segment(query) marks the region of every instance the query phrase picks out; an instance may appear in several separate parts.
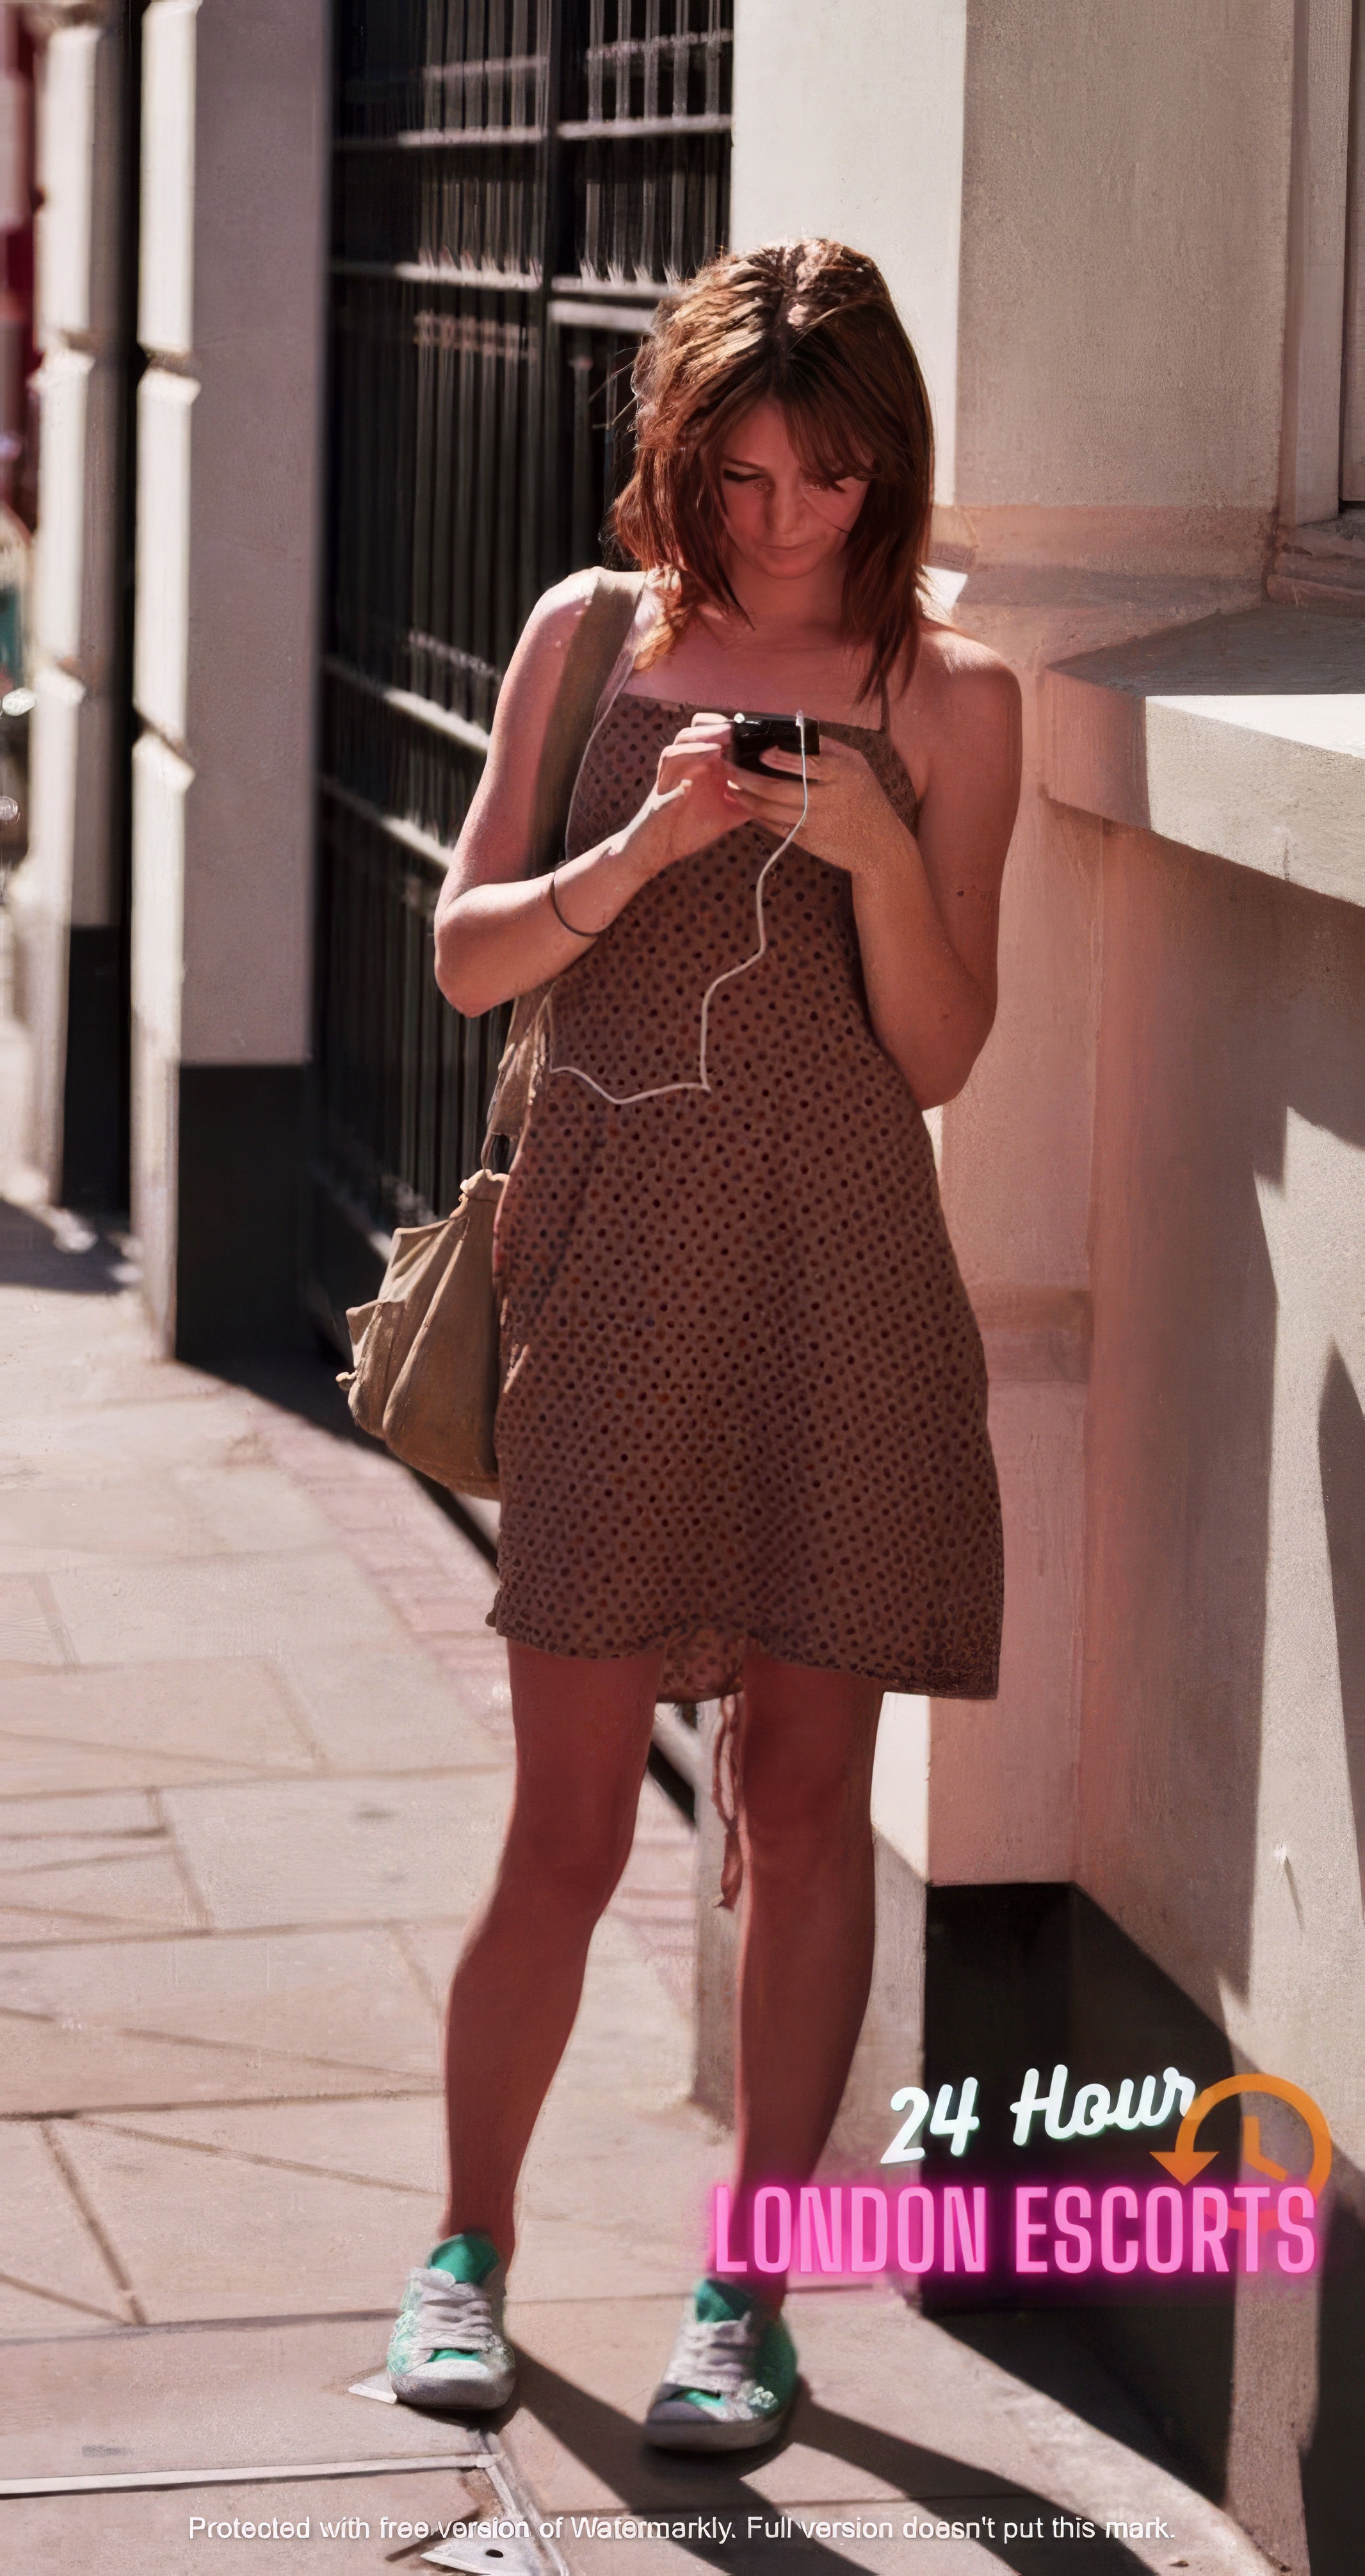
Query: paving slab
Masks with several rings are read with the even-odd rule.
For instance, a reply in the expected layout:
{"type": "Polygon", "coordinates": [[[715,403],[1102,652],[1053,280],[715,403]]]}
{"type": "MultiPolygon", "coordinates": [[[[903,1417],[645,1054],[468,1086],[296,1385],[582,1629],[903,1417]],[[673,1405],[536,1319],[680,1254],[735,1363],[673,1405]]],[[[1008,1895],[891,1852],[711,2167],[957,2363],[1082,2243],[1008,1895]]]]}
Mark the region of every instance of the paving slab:
{"type": "Polygon", "coordinates": [[[128,2306],[44,2131],[36,2124],[9,2122],[0,2124],[0,2274],[11,2284],[119,2322],[128,2322],[128,2306]]]}
{"type": "Polygon", "coordinates": [[[31,1863],[5,1870],[0,1881],[0,1898],[8,1939],[60,1935],[60,1925],[87,1932],[95,1925],[128,1929],[193,1929],[205,1919],[173,1851],[166,1845],[147,1851],[119,1849],[72,1855],[43,1866],[31,1863]]]}
{"type": "Polygon", "coordinates": [[[0,1574],[0,1679],[60,1668],[69,1658],[47,1600],[38,1593],[30,1574],[0,1574]]]}
{"type": "Polygon", "coordinates": [[[1,2014],[0,2116],[58,2116],[90,2109],[155,2108],[184,2103],[352,2095],[359,2089],[377,2094],[413,2090],[414,2072],[370,2066],[355,2043],[349,2062],[249,2046],[170,2040],[135,2032],[87,2031],[78,2037],[46,2020],[1,2014]]]}
{"type": "Polygon", "coordinates": [[[89,2332],[93,2315],[112,2323],[122,2323],[124,2313],[108,2304],[93,2310],[84,2303],[74,2303],[21,2282],[0,2278],[0,2349],[12,2342],[30,2343],[89,2332]]]}
{"type": "Polygon", "coordinates": [[[213,1923],[224,1930],[252,1925],[376,1921],[448,1914],[491,1877],[511,1790],[505,1764],[487,1769],[413,1775],[178,1788],[164,1793],[163,1807],[213,1923]]]}
{"type": "Polygon", "coordinates": [[[76,2109],[424,2088],[436,2082],[439,2020],[432,1998],[398,1942],[380,1928],[355,1927],[324,1933],[294,1931],[212,1939],[100,1943],[0,1951],[0,2111],[9,2114],[76,2109]]]}
{"type": "MultiPolygon", "coordinates": [[[[107,1793],[92,1788],[68,1797],[36,1797],[0,1803],[0,1869],[58,1844],[69,1847],[83,1841],[161,1834],[165,1829],[154,1801],[143,1792],[107,1793]]],[[[24,1686],[15,1685],[16,1698],[24,1686]]]]}
{"type": "Polygon", "coordinates": [[[0,1490],[0,1572],[61,1571],[102,1559],[108,1552],[111,1528],[117,1528],[122,1553],[141,1556],[192,1556],[204,1553],[211,1539],[209,1530],[168,1475],[159,1473],[97,1486],[81,1475],[64,1480],[28,1478],[23,1485],[0,1490]]]}
{"type": "MultiPolygon", "coordinates": [[[[439,2233],[441,2174],[433,2169],[425,2199],[402,2183],[381,2185],[292,2166],[203,2153],[191,2146],[72,2121],[63,2125],[63,2146],[86,2199],[150,2321],[351,2310],[397,2304],[408,2272],[439,2233]]],[[[288,2135],[288,2115],[277,2123],[282,2142],[288,2135]]]]}
{"type": "MultiPolygon", "coordinates": [[[[69,2576],[174,2576],[231,2546],[260,2568],[418,2564],[422,2544],[379,2533],[379,2519],[438,2522],[455,2482],[425,2465],[466,2437],[445,2421],[347,2394],[380,2364],[402,2278],[438,2224],[442,2161],[437,2059],[445,1991],[463,1927],[491,1876],[511,1777],[505,1657],[485,1621],[495,1581],[485,1561],[395,1461],[356,1440],[322,1384],[259,1393],[157,1362],[116,1246],[61,1251],[73,1231],[0,1206],[0,1253],[20,1283],[0,1294],[0,2111],[0,2475],[71,2475],[223,2465],[243,2479],[235,2488],[0,2501],[6,2562],[69,2576]],[[422,2462],[413,2477],[252,2483],[252,2470],[395,2456],[422,2462]],[[309,2523],[309,2536],[208,2542],[189,2519],[309,2523]],[[148,1929],[138,1908],[197,1909],[196,1929],[148,1929]]],[[[802,2293],[793,2305],[809,2389],[786,2447],[747,2465],[659,2459],[641,2445],[640,2421],[669,2349],[727,2143],[690,2102],[691,1831],[647,1781],[632,1860],[593,1948],[580,2020],[527,2160],[510,2319],[525,2356],[509,2451],[557,2516],[573,2576],[707,2566],[830,2576],[924,2564],[947,2576],[997,2567],[1121,2576],[1180,2562],[1206,2576],[1264,2576],[1252,2544],[1178,2482],[1114,2394],[1039,2376],[1027,2355],[933,2325],[886,2294],[802,2293]],[[1154,2547],[1053,2538],[1052,2515],[1160,2513],[1177,2537],[1154,2547]],[[733,2514],[734,2542],[621,2534],[620,2516],[692,2517],[733,2514]],[[851,2527],[803,2537],[781,2515],[851,2527]],[[568,2527],[600,2511],[616,2537],[568,2527]]]]}
{"type": "Polygon", "coordinates": [[[425,2521],[433,2532],[443,2528],[458,2505],[456,2475],[426,2470],[404,2475],[233,2486],[170,2493],[95,2495],[0,2502],[0,2544],[8,2537],[15,2564],[52,2576],[186,2576],[191,2569],[247,2566],[261,2576],[335,2576],[338,2569],[361,2572],[399,2564],[425,2575],[421,2552],[435,2543],[398,2539],[395,2528],[425,2521]],[[306,2526],[306,2537],[231,2537],[233,2520],[254,2526],[306,2526]],[[192,2516],[227,2528],[220,2539],[191,2531],[192,2516]]]}
{"type": "Polygon", "coordinates": [[[126,1480],[131,1466],[191,1466],[262,1458],[253,1399],[210,1382],[191,1403],[175,1390],[181,1372],[153,1367],[150,1381],[156,1392],[148,1401],[96,1402],[92,1390],[72,1386],[65,1357],[56,1361],[53,1401],[32,1403],[39,1392],[31,1361],[23,1365],[23,1409],[12,1401],[5,1414],[5,1453],[10,1471],[67,1483],[85,1479],[92,1485],[115,1485],[126,1480]]]}
{"type": "Polygon", "coordinates": [[[253,1456],[215,1465],[181,1465],[170,1471],[173,1487],[215,1547],[234,1552],[258,1553],[263,1550],[327,1547],[333,1536],[331,1525],[309,1496],[270,1463],[253,1456]]]}
{"type": "MultiPolygon", "coordinates": [[[[244,1655],[62,1670],[7,1682],[0,1707],[0,1800],[30,1794],[21,1778],[22,1764],[69,1745],[78,1767],[69,1784],[72,1792],[99,1786],[98,1758],[110,1754],[142,1771],[148,1787],[186,1777],[310,1772],[319,1760],[283,1673],[267,1658],[244,1655]]],[[[0,1802],[0,1832],[12,1821],[0,1802]]]]}
{"type": "MultiPolygon", "coordinates": [[[[256,1766],[133,1749],[123,1752],[64,1738],[46,1739],[7,1732],[0,1726],[0,1817],[6,1797],[40,1794],[79,1793],[94,1788],[175,1786],[207,1777],[255,1777],[256,1766]]],[[[272,1768],[305,1770],[311,1767],[304,1759],[293,1764],[279,1763],[272,1768]]],[[[0,1697],[8,1686],[0,1676],[0,1697]]]]}
{"type": "MultiPolygon", "coordinates": [[[[84,1910],[29,1909],[0,1907],[0,1956],[11,1947],[27,1948],[37,1943],[60,1945],[68,1943],[85,1944],[98,1939],[120,1940],[141,1937],[148,1927],[115,1915],[102,1913],[92,1906],[84,1910]]],[[[0,2065],[0,2089],[4,2081],[4,2069],[0,2065]]]]}
{"type": "Polygon", "coordinates": [[[450,1769],[470,1764],[482,1768],[501,1760],[509,1701],[504,1669],[456,1679],[417,1646],[394,1642],[380,1651],[335,1647],[302,1652],[286,1646],[279,1665],[313,1743],[329,1768],[354,1772],[450,1769]]]}
{"type": "Polygon", "coordinates": [[[262,1655],[330,1647],[344,1640],[374,1644],[402,1638],[393,1613],[340,1549],[302,1548],[269,1555],[232,1555],[187,1563],[108,1558],[101,1565],[46,1577],[77,1661],[85,1663],[112,1663],[237,1654],[262,1655]]]}
{"type": "MultiPolygon", "coordinates": [[[[893,2539],[850,2537],[801,2556],[803,2576],[820,2564],[887,2569],[905,2564],[904,2519],[995,2515],[997,2527],[1044,2518],[1046,2530],[1011,2553],[983,2540],[962,2568],[1005,2564],[1047,2571],[1074,2566],[1107,2571],[1168,2568],[1179,2555],[1204,2576],[1265,2576],[1266,2563],[1245,2535],[1165,2468],[1025,2385],[883,2291],[795,2294],[791,2316],[807,2384],[786,2447],[753,2463],[677,2459],[653,2453],[640,2441],[639,2423],[667,2357],[677,2309],[660,2300],[603,2301],[596,2309],[517,2305],[512,2324],[525,2360],[519,2408],[506,2427],[507,2447],[547,2514],[723,2515],[742,2532],[750,2515],[883,2521],[895,2500],[893,2539]],[[1173,2537],[1113,2545],[1107,2560],[1098,2543],[1051,2542],[1051,2517],[1163,2521],[1173,2537]]],[[[650,2544],[652,2570],[699,2554],[650,2544]]],[[[597,2563],[580,2543],[572,2558],[576,2569],[597,2563]]],[[[737,2547],[723,2553],[727,2567],[747,2563],[737,2547]]]]}
{"type": "Polygon", "coordinates": [[[78,2337],[0,2348],[0,2479],[89,2474],[95,2467],[84,2446],[98,2444],[114,2470],[302,2463],[403,2456],[421,2457],[453,2447],[450,2423],[415,2409],[369,2405],[348,2396],[349,2385],[371,2368],[388,2335],[386,2319],[353,2314],[291,2321],[284,2313],[260,2321],[116,2331],[85,2326],[78,2337]]]}
{"type": "MultiPolygon", "coordinates": [[[[435,2088],[426,2095],[297,2103],[280,2106],[222,2105],[200,2110],[172,2110],[157,2115],[111,2114],[79,2125],[172,2143],[201,2153],[343,2178],[429,2200],[445,2169],[444,2103],[435,2088]]],[[[414,2216],[414,2236],[423,2223],[414,2216]]]]}

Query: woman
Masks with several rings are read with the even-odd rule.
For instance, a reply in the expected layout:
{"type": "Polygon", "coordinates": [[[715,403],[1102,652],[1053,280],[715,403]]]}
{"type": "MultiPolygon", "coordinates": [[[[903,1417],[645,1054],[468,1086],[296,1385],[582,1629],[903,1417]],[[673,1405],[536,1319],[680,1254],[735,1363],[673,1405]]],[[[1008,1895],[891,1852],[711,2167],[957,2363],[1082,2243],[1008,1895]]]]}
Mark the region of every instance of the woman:
{"type": "MultiPolygon", "coordinates": [[[[464,1014],[551,983],[543,1066],[497,1221],[505,1371],[496,1432],[504,1507],[495,1624],[507,1639],[517,1745],[516,1798],[496,1885],[456,1969],[448,2018],[451,2194],[445,2239],[411,2280],[389,2358],[400,2397],[461,2407],[501,2405],[514,2380],[501,2314],[519,2165],[575,2017],[590,1937],[627,1860],[656,1700],[742,1693],[742,1826],[748,1885],[740,1981],[736,2208],[765,2181],[809,2177],[833,2123],[866,2003],[874,1944],[870,1775],[882,1691],[994,1696],[1001,1610],[1001,1539],[980,1342],[945,1231],[923,1112],[959,1091],[993,1024],[998,894],[1019,791],[1019,690],[993,654],[920,613],[932,469],[930,414],[917,364],[875,265],[839,245],[814,240],[714,262],[659,325],[637,368],[637,463],[614,529],[646,574],[630,675],[598,722],[581,767],[563,863],[527,878],[537,757],[591,576],[569,579],[538,603],[506,675],[485,773],[436,913],[437,980],[464,1014]],[[735,766],[727,712],[739,708],[814,716],[819,757],[771,752],[759,774],[735,766]]],[[[645,2430],[667,2448],[740,2448],[770,2439],[791,2405],[797,2365],[771,2276],[700,2282],[645,2430]]]]}

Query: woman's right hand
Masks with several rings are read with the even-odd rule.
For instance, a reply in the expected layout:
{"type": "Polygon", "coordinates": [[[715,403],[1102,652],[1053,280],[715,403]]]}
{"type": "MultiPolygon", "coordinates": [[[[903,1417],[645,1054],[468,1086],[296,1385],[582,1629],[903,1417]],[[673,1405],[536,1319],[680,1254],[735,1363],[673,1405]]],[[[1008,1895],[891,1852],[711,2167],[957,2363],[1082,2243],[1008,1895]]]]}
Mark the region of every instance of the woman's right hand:
{"type": "Polygon", "coordinates": [[[655,785],[631,828],[631,840],[651,876],[705,848],[751,819],[741,797],[731,786],[732,763],[729,718],[707,710],[693,715],[660,754],[655,785]]]}

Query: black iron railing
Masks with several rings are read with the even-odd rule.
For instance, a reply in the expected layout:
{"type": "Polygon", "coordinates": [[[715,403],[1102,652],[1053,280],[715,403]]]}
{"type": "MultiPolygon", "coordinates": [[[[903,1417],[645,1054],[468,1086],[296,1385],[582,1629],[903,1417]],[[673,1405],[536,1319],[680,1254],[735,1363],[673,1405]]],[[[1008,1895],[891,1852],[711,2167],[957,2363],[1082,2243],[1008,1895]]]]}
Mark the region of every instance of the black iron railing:
{"type": "Polygon", "coordinates": [[[731,0],[339,0],[332,230],[329,522],[320,728],[316,1180],[325,1215],[315,1227],[313,1294],[319,1314],[336,1316],[392,1225],[445,1211],[475,1159],[504,1015],[465,1024],[441,1002],[432,980],[430,924],[436,893],[478,776],[502,672],[535,596],[566,571],[599,558],[604,516],[628,463],[630,361],[658,301],[725,241],[728,221],[731,0]]]}

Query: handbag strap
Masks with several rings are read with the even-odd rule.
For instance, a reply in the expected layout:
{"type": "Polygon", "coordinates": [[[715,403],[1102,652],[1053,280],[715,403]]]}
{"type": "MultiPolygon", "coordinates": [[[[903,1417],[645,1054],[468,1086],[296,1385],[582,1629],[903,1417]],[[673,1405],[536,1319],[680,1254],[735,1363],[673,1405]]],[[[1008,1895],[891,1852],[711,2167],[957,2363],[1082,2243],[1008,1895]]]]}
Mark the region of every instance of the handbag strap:
{"type": "MultiPolygon", "coordinates": [[[[623,672],[644,588],[644,575],[599,569],[568,646],[540,757],[535,789],[528,875],[543,874],[561,860],[574,790],[604,693],[623,672]]],[[[518,1140],[533,1085],[545,1002],[551,987],[548,983],[517,997],[492,1096],[481,1156],[481,1169],[489,1171],[488,1154],[495,1137],[518,1140]]]]}
{"type": "Polygon", "coordinates": [[[529,875],[544,873],[561,859],[574,789],[601,698],[630,634],[644,586],[644,574],[598,570],[584,610],[569,642],[540,757],[534,801],[529,875]]]}

